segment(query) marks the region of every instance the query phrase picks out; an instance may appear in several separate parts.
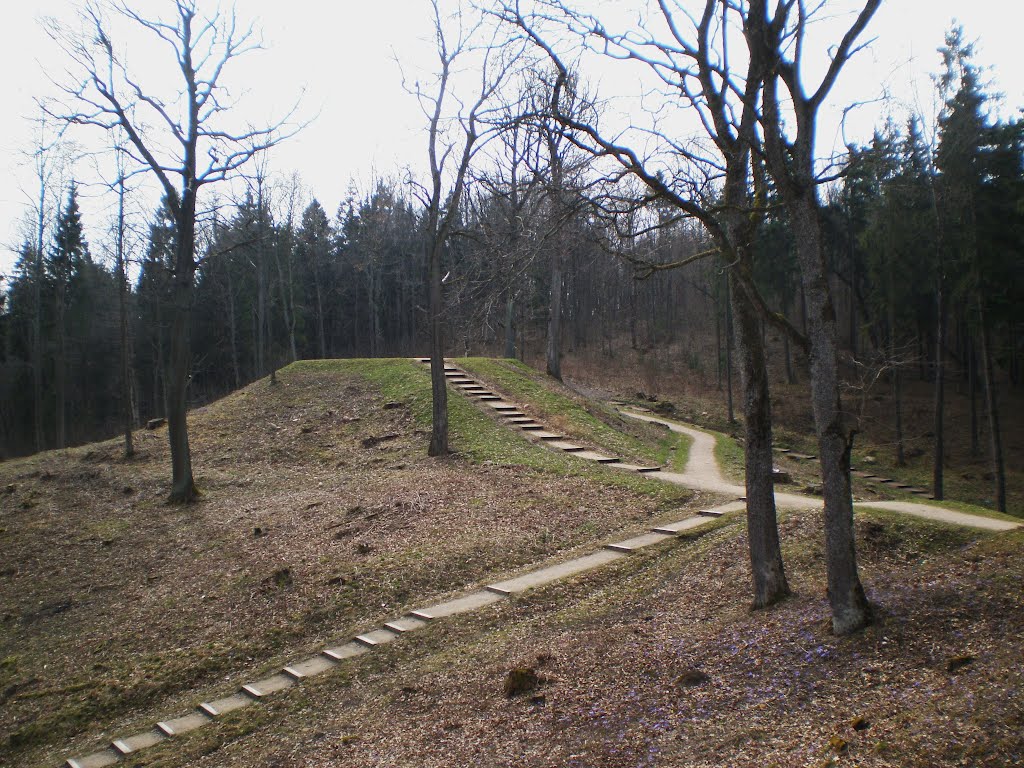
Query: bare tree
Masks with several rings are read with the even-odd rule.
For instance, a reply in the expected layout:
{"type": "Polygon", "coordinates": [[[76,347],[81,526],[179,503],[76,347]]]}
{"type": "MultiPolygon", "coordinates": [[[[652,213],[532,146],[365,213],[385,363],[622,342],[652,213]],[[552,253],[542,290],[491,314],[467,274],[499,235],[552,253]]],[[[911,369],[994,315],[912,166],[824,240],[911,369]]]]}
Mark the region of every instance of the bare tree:
{"type": "Polygon", "coordinates": [[[813,11],[804,0],[780,0],[770,14],[767,0],[750,0],[745,29],[751,58],[762,60],[766,69],[763,92],[763,130],[766,163],[794,227],[796,250],[806,299],[811,373],[812,407],[817,431],[823,484],[829,601],[831,605],[833,630],[838,634],[851,633],[870,622],[871,611],[858,575],[854,541],[850,457],[855,433],[846,421],[841,400],[836,313],[826,273],[823,245],[821,205],[817,189],[821,181],[816,163],[815,139],[819,109],[836,82],[843,67],[860,48],[859,39],[882,0],[867,0],[837,47],[830,51],[830,60],[824,75],[812,91],[805,86],[806,38],[813,11]]]}
{"type": "Polygon", "coordinates": [[[425,211],[426,258],[428,264],[432,401],[432,431],[428,452],[432,457],[449,454],[448,435],[447,393],[444,372],[444,316],[442,263],[444,254],[458,222],[459,209],[471,162],[480,148],[498,130],[486,117],[498,108],[491,101],[511,70],[516,59],[515,52],[510,47],[499,48],[493,39],[481,49],[476,41],[486,31],[481,18],[468,27],[460,8],[448,19],[442,15],[438,0],[431,0],[433,30],[439,70],[430,90],[417,83],[412,88],[428,121],[429,187],[417,184],[417,196],[425,211]],[[480,75],[473,102],[464,102],[454,93],[453,80],[458,73],[457,67],[473,54],[479,56],[480,75]]]}
{"type": "MultiPolygon", "coordinates": [[[[752,246],[762,213],[752,190],[764,188],[752,151],[757,145],[758,99],[761,81],[758,61],[751,61],[747,73],[738,72],[728,57],[729,18],[742,12],[732,3],[707,0],[699,17],[670,2],[659,2],[655,15],[665,36],[651,34],[655,22],[644,18],[635,29],[619,32],[607,29],[600,19],[570,7],[561,0],[541,0],[535,13],[526,16],[517,2],[499,4],[501,17],[521,29],[551,60],[560,76],[552,95],[551,110],[571,142],[594,155],[613,159],[626,174],[637,177],[655,198],[668,202],[681,218],[697,219],[711,235],[715,247],[677,262],[646,265],[649,270],[674,269],[717,254],[727,268],[744,389],[747,508],[755,606],[763,608],[789,593],[781,555],[772,482],[771,418],[766,365],[760,319],[769,314],[752,280],[752,246]],[[561,104],[572,74],[541,28],[549,22],[613,58],[642,64],[681,99],[681,107],[695,110],[712,145],[671,135],[656,128],[642,133],[634,145],[602,133],[597,127],[568,113],[561,104]],[[656,149],[645,155],[640,150],[654,144],[656,149]]],[[[772,320],[784,324],[780,316],[771,315],[772,320]]]]}
{"type": "Polygon", "coordinates": [[[71,124],[122,130],[127,138],[127,155],[142,169],[150,172],[158,179],[174,222],[174,258],[171,293],[172,319],[170,365],[167,388],[167,413],[172,463],[171,501],[190,502],[198,494],[193,477],[186,420],[190,363],[189,329],[196,267],[196,229],[198,193],[202,186],[224,180],[257,155],[278,143],[287,133],[288,117],[267,127],[233,130],[225,123],[233,104],[222,81],[226,71],[236,59],[260,47],[252,27],[240,26],[234,12],[201,14],[195,0],[175,0],[170,18],[144,18],[125,3],[87,3],[81,14],[82,30],[71,30],[53,22],[52,34],[70,58],[74,82],[63,87],[65,103],[50,106],[50,112],[71,124]],[[180,79],[180,90],[167,96],[152,92],[129,69],[120,49],[115,46],[108,14],[113,14],[137,29],[173,55],[180,79]]]}

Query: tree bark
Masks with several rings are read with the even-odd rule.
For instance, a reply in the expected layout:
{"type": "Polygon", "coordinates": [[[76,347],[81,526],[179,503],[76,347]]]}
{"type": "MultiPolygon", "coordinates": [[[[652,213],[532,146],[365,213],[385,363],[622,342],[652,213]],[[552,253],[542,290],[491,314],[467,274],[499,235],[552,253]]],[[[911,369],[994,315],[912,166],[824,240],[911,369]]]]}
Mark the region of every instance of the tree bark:
{"type": "Polygon", "coordinates": [[[58,449],[66,448],[66,344],[65,321],[66,277],[70,270],[65,269],[65,274],[57,275],[56,284],[55,319],[56,347],[54,362],[55,415],[55,442],[58,449]]]}
{"type": "Polygon", "coordinates": [[[547,343],[546,370],[549,375],[558,380],[562,381],[561,364],[561,352],[563,279],[561,261],[560,242],[561,238],[557,238],[551,257],[551,264],[548,325],[547,330],[547,343]]]}
{"type": "Polygon", "coordinates": [[[933,495],[936,500],[941,500],[945,497],[943,491],[944,453],[944,352],[946,324],[945,285],[940,268],[936,291],[936,324],[934,378],[934,410],[933,495]]]}
{"type": "Polygon", "coordinates": [[[132,392],[130,366],[129,362],[131,355],[129,344],[127,300],[128,291],[126,261],[124,250],[125,216],[125,181],[123,171],[118,179],[118,211],[116,241],[116,276],[118,283],[118,306],[119,314],[121,391],[124,438],[124,454],[128,459],[134,455],[133,434],[133,416],[134,412],[132,392]]]}
{"type": "Polygon", "coordinates": [[[1005,466],[1002,446],[994,369],[991,351],[990,330],[988,326],[982,299],[977,300],[980,329],[982,367],[984,378],[986,401],[986,408],[988,413],[991,453],[990,457],[992,469],[997,511],[1006,512],[1006,493],[1005,466]]]}
{"type": "Polygon", "coordinates": [[[727,407],[728,423],[731,424],[735,423],[735,419],[733,395],[733,346],[734,336],[732,288],[727,277],[726,288],[726,360],[725,364],[726,376],[727,407]]]}
{"type": "Polygon", "coordinates": [[[753,303],[747,296],[745,290],[730,272],[732,308],[735,319],[735,335],[744,397],[743,402],[745,434],[745,478],[748,536],[753,586],[753,608],[762,608],[775,603],[789,594],[780,547],[773,484],[772,424],[765,350],[760,329],[760,318],[753,303]]]}
{"type": "Polygon", "coordinates": [[[507,290],[505,312],[504,357],[508,359],[514,359],[516,355],[515,332],[515,305],[514,294],[510,286],[507,290]]]}
{"type": "Polygon", "coordinates": [[[442,243],[435,238],[430,246],[429,261],[429,296],[431,340],[432,433],[428,451],[429,456],[445,456],[449,453],[447,397],[446,380],[444,375],[443,304],[441,265],[441,255],[442,243]]]}
{"type": "Polygon", "coordinates": [[[794,200],[790,209],[806,301],[810,357],[812,406],[816,427],[823,484],[828,590],[834,633],[842,635],[855,631],[870,622],[871,612],[858,574],[853,525],[852,491],[850,480],[850,454],[853,438],[845,422],[841,403],[838,359],[836,317],[825,270],[815,189],[811,187],[794,200]]]}
{"type": "Polygon", "coordinates": [[[186,503],[193,501],[199,495],[193,477],[187,425],[188,389],[191,362],[190,327],[194,272],[195,222],[196,199],[194,189],[186,187],[176,212],[175,270],[172,279],[172,309],[173,313],[171,329],[170,370],[166,387],[168,433],[172,460],[172,484],[170,498],[171,502],[186,503]]]}

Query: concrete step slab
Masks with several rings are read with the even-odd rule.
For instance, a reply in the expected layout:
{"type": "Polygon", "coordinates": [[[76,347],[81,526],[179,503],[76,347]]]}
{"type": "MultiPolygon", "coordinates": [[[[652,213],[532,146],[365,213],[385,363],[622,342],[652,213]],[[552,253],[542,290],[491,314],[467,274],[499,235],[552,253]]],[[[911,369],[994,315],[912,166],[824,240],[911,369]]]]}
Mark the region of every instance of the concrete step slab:
{"type": "Polygon", "coordinates": [[[410,615],[428,621],[473,611],[500,601],[502,596],[493,592],[485,590],[481,590],[455,599],[412,611],[410,615]]]}
{"type": "Polygon", "coordinates": [[[519,577],[488,585],[487,589],[499,594],[505,595],[520,592],[606,565],[625,556],[623,553],[606,550],[601,551],[582,557],[525,574],[519,577]]]}
{"type": "Polygon", "coordinates": [[[241,687],[241,691],[254,698],[261,698],[291,687],[295,684],[294,678],[282,672],[252,683],[246,684],[241,687]]]}
{"type": "Polygon", "coordinates": [[[379,629],[356,636],[355,641],[359,642],[369,647],[373,647],[393,642],[398,636],[398,634],[386,629],[379,629]]]}
{"type": "Polygon", "coordinates": [[[297,681],[305,678],[322,674],[331,670],[337,666],[337,662],[322,654],[320,654],[286,666],[282,671],[297,681]]]}
{"type": "Polygon", "coordinates": [[[718,509],[702,509],[698,510],[698,514],[702,516],[714,518],[720,517],[724,515],[725,511],[718,509]]]}
{"type": "Polygon", "coordinates": [[[247,706],[253,703],[254,699],[247,695],[242,693],[238,693],[209,702],[204,702],[199,705],[199,709],[211,717],[217,717],[237,710],[247,706]]]}
{"type": "Polygon", "coordinates": [[[117,764],[120,759],[120,755],[111,748],[79,758],[73,759],[67,759],[66,764],[67,768],[104,768],[117,764]]]}
{"type": "Polygon", "coordinates": [[[334,661],[340,661],[366,653],[369,647],[355,641],[351,641],[342,645],[325,649],[321,654],[334,661]]]}
{"type": "Polygon", "coordinates": [[[552,447],[567,452],[579,452],[584,450],[583,447],[570,442],[562,441],[551,441],[546,444],[552,447]]]}
{"type": "Polygon", "coordinates": [[[480,400],[486,402],[495,401],[499,401],[502,399],[498,396],[493,394],[481,394],[476,397],[480,400]]]}
{"type": "Polygon", "coordinates": [[[659,472],[662,468],[654,466],[646,466],[636,465],[619,461],[608,463],[611,467],[624,470],[644,473],[659,472]]]}
{"type": "Polygon", "coordinates": [[[448,383],[458,387],[467,386],[472,386],[476,384],[474,380],[465,377],[458,376],[454,377],[448,377],[447,379],[448,383]]]}
{"type": "Polygon", "coordinates": [[[503,418],[507,419],[510,424],[520,425],[526,423],[536,423],[533,418],[520,411],[506,411],[499,414],[503,418]]]}
{"type": "Polygon", "coordinates": [[[495,402],[490,402],[489,406],[495,410],[503,412],[520,411],[520,406],[510,403],[502,401],[497,401],[495,402]]]}
{"type": "Polygon", "coordinates": [[[535,427],[529,424],[523,424],[519,426],[523,429],[531,431],[531,434],[535,437],[542,440],[561,440],[565,437],[557,433],[550,432],[543,429],[542,425],[538,425],[535,427]]]}
{"type": "Polygon", "coordinates": [[[172,737],[184,734],[198,729],[210,723],[212,718],[201,712],[194,712],[183,716],[169,720],[157,722],[156,726],[162,733],[168,737],[172,737]]]}
{"type": "Polygon", "coordinates": [[[411,615],[402,617],[394,621],[385,623],[384,627],[389,630],[400,634],[422,628],[428,623],[426,620],[411,615]]]}
{"type": "Polygon", "coordinates": [[[684,532],[710,523],[712,518],[697,516],[653,528],[652,531],[671,535],[678,535],[684,532]]]}
{"type": "Polygon", "coordinates": [[[114,740],[111,745],[116,752],[123,756],[126,756],[153,746],[165,740],[167,736],[157,729],[153,729],[120,739],[114,740]]]}
{"type": "Polygon", "coordinates": [[[619,552],[630,553],[638,549],[660,543],[674,537],[674,534],[652,531],[652,532],[628,539],[624,541],[604,545],[606,549],[619,552]]]}
{"type": "Polygon", "coordinates": [[[618,458],[591,451],[582,450],[572,454],[578,458],[604,464],[609,464],[618,462],[618,458]]]}

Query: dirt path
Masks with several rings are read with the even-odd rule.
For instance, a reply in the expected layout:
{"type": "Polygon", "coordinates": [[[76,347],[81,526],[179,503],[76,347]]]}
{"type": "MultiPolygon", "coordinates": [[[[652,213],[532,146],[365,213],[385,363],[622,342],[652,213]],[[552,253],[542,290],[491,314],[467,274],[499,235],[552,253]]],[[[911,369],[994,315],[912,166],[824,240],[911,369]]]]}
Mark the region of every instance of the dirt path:
{"type": "MultiPolygon", "coordinates": [[[[645,422],[661,424],[668,427],[671,431],[688,435],[693,439],[685,471],[681,473],[666,472],[652,473],[651,477],[684,486],[701,490],[743,496],[746,491],[743,486],[730,483],[723,477],[714,456],[715,438],[708,433],[662,418],[626,410],[619,410],[622,415],[645,422]]],[[[939,506],[903,501],[879,501],[875,502],[856,502],[854,506],[891,511],[945,523],[996,531],[1005,531],[1021,527],[1019,523],[949,510],[939,506]]],[[[822,507],[822,500],[815,497],[783,492],[775,492],[776,504],[782,508],[817,509],[822,507]]]]}

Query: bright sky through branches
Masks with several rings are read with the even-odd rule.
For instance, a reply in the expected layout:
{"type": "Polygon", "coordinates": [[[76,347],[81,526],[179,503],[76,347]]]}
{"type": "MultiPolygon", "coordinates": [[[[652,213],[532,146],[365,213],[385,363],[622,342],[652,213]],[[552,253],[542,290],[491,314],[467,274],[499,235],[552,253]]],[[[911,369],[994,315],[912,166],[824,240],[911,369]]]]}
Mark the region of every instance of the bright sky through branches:
{"type": "MultiPolygon", "coordinates": [[[[261,29],[267,50],[243,57],[226,77],[236,97],[241,95],[253,121],[269,121],[284,114],[302,93],[303,115],[316,118],[299,136],[271,151],[271,170],[280,173],[298,172],[306,185],[332,214],[353,181],[364,188],[374,176],[399,175],[404,167],[420,168],[425,150],[424,121],[414,98],[402,89],[398,58],[410,80],[428,75],[435,61],[429,34],[429,4],[423,0],[323,4],[309,0],[244,0],[236,4],[239,20],[261,29]]],[[[895,117],[902,122],[908,105],[927,114],[934,110],[932,84],[927,76],[939,69],[938,48],[954,17],[964,26],[967,40],[978,40],[976,63],[991,67],[987,74],[994,90],[1004,95],[1003,117],[1024,106],[1024,71],[1018,66],[1017,0],[965,3],[960,0],[886,0],[868,30],[875,43],[848,65],[829,101],[837,108],[854,101],[871,102],[889,92],[897,105],[895,117]]],[[[38,113],[32,99],[53,93],[48,77],[60,79],[66,63],[64,55],[48,37],[38,19],[47,15],[73,25],[78,3],[71,0],[36,0],[4,8],[5,45],[0,50],[0,65],[7,74],[0,82],[0,100],[5,106],[4,130],[0,135],[0,247],[0,274],[8,274],[15,258],[9,250],[23,240],[23,218],[32,205],[35,183],[23,153],[33,147],[31,118],[38,113]]],[[[845,140],[864,142],[882,121],[883,104],[868,103],[849,119],[845,140]]],[[[98,191],[86,189],[83,207],[92,240],[101,237],[108,217],[98,191]]],[[[842,149],[844,140],[835,120],[821,131],[822,152],[842,149]]],[[[626,84],[616,82],[611,68],[594,79],[604,99],[626,84]]],[[[146,16],[169,8],[170,0],[133,0],[131,7],[146,16]]],[[[855,5],[847,0],[829,0],[826,10],[839,13],[838,24],[850,20],[840,12],[855,5]]],[[[166,52],[153,47],[152,65],[165,71],[172,65],[166,52]]],[[[79,162],[75,176],[87,184],[95,174],[88,160],[79,162]]],[[[131,62],[131,66],[147,67],[151,60],[131,62]]],[[[99,138],[93,130],[87,137],[94,142],[99,138]]]]}

